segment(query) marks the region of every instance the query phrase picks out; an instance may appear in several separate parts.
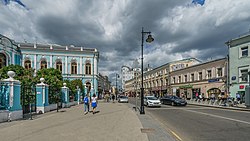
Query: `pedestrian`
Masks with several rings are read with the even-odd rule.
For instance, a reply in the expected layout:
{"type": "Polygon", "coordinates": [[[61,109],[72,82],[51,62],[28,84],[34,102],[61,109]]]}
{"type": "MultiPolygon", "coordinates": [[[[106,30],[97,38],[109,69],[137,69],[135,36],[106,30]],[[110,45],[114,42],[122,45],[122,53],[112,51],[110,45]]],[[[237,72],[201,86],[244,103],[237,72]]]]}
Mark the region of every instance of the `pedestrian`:
{"type": "Polygon", "coordinates": [[[236,95],[237,102],[239,103],[241,98],[240,99],[240,94],[238,92],[236,95]]]}
{"type": "Polygon", "coordinates": [[[95,113],[95,112],[97,105],[97,98],[95,94],[92,96],[91,103],[93,110],[92,109],[94,115],[95,113]]]}
{"type": "Polygon", "coordinates": [[[199,96],[198,92],[196,92],[195,96],[196,98],[196,102],[198,100],[198,96],[199,96]]]}
{"type": "Polygon", "coordinates": [[[112,95],[112,98],[114,104],[115,96],[116,95],[112,95]]]}
{"type": "Polygon", "coordinates": [[[84,114],[87,114],[89,111],[89,98],[87,93],[84,98],[84,114]]]}

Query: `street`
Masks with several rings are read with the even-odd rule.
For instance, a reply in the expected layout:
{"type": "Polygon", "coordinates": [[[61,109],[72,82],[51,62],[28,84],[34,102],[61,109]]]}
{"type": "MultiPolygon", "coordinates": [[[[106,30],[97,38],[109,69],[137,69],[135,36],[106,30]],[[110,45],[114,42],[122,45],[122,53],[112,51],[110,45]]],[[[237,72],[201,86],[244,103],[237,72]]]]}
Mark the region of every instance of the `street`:
{"type": "MultiPolygon", "coordinates": [[[[205,141],[209,140],[218,141],[244,141],[248,138],[250,138],[250,112],[244,111],[240,111],[224,109],[196,106],[192,105],[188,105],[185,107],[170,106],[166,105],[162,105],[162,107],[158,108],[149,108],[145,107],[146,114],[149,114],[156,119],[163,125],[165,129],[169,129],[169,130],[174,136],[180,140],[185,141],[205,141]]],[[[130,102],[132,103],[135,101],[131,99],[130,102]]]]}

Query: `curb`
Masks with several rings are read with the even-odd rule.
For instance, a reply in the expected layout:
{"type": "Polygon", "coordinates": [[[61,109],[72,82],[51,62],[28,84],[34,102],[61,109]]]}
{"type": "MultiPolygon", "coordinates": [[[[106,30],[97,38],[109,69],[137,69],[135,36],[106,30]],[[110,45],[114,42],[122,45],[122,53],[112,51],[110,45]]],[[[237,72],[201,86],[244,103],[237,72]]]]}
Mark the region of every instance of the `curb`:
{"type": "Polygon", "coordinates": [[[205,104],[191,103],[187,103],[190,105],[202,106],[207,107],[219,108],[223,109],[236,110],[245,111],[249,111],[250,113],[250,108],[238,107],[230,107],[224,106],[210,105],[205,104]]]}

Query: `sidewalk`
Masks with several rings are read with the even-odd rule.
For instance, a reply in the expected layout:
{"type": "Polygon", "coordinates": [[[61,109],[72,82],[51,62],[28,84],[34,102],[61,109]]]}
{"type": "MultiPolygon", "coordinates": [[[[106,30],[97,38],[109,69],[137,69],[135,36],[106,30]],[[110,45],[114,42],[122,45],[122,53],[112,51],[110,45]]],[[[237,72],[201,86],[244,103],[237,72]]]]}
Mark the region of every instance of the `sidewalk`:
{"type": "Polygon", "coordinates": [[[148,141],[147,134],[141,132],[142,125],[137,116],[135,112],[129,107],[125,104],[115,103],[105,103],[100,101],[97,109],[98,113],[95,114],[89,113],[86,115],[83,114],[83,105],[79,105],[64,109],[60,109],[60,112],[53,111],[48,113],[43,114],[36,117],[32,120],[24,120],[2,123],[0,125],[0,141],[16,141],[14,140],[22,141],[86,141],[97,141],[101,140],[106,141],[148,141]]]}

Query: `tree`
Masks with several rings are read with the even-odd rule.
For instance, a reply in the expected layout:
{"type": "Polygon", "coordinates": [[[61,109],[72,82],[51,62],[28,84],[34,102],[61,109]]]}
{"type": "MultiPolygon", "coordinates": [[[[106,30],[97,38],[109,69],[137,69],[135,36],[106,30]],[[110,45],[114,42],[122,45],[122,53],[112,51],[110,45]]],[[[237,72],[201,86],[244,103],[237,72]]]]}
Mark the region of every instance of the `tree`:
{"type": "Polygon", "coordinates": [[[35,88],[35,84],[36,84],[33,78],[34,70],[32,69],[26,69],[23,67],[19,65],[15,65],[11,64],[11,65],[1,68],[0,71],[1,79],[5,79],[9,78],[7,74],[8,71],[13,71],[17,74],[14,77],[14,79],[19,80],[21,83],[21,99],[22,105],[26,105],[31,102],[31,103],[35,103],[35,96],[31,97],[31,95],[35,95],[32,90],[33,89],[35,88]]]}
{"type": "Polygon", "coordinates": [[[57,69],[51,68],[47,69],[42,69],[38,71],[36,77],[35,76],[35,81],[36,83],[40,83],[40,78],[44,78],[45,79],[45,83],[49,85],[49,103],[56,103],[58,99],[60,96],[61,89],[62,85],[63,79],[61,72],[57,69]]]}
{"type": "Polygon", "coordinates": [[[70,95],[68,95],[72,98],[70,99],[74,98],[74,94],[76,94],[77,90],[77,86],[79,86],[79,88],[81,91],[82,93],[84,90],[84,88],[81,80],[80,79],[76,79],[71,81],[69,80],[64,80],[64,83],[66,83],[68,88],[69,88],[70,92],[70,95]]]}

